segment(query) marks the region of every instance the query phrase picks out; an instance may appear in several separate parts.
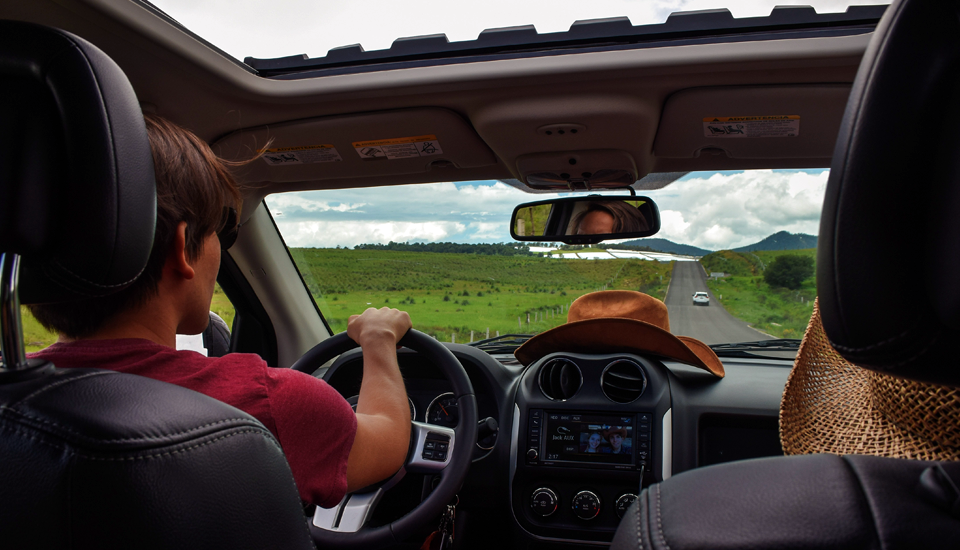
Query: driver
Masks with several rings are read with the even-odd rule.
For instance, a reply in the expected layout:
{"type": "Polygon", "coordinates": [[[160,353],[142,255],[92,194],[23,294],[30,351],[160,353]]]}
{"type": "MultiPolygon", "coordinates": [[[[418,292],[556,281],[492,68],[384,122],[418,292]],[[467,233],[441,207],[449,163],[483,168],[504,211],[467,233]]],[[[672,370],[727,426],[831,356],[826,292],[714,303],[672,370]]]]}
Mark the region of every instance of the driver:
{"type": "Polygon", "coordinates": [[[634,233],[649,230],[649,224],[639,209],[621,201],[593,201],[588,204],[586,208],[575,217],[573,224],[577,235],[592,235],[634,233]]]}
{"type": "Polygon", "coordinates": [[[335,506],[347,492],[370,485],[395,473],[404,464],[410,439],[410,411],[396,356],[396,344],[412,325],[407,313],[390,308],[372,309],[350,317],[347,332],[363,349],[363,374],[356,414],[342,396],[321,380],[291,369],[271,368],[258,355],[235,353],[212,359],[195,352],[176,350],[176,334],[198,334],[205,329],[220,262],[221,243],[225,249],[235,240],[241,196],[223,161],[215,156],[207,144],[187,130],[161,118],[149,115],[145,116],[156,171],[157,203],[156,235],[148,263],[138,280],[125,290],[102,298],[29,306],[42,325],[59,334],[58,342],[30,356],[47,360],[62,368],[100,368],[140,375],[189,388],[239,408],[257,418],[277,438],[291,467],[301,499],[325,507],[335,506]]]}

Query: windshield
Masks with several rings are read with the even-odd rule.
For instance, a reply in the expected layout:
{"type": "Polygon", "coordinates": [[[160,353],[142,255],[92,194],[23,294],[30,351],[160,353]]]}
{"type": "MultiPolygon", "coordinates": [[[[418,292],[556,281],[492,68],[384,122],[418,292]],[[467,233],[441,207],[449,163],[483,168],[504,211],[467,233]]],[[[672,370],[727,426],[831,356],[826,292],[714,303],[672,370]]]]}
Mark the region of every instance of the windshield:
{"type": "Polygon", "coordinates": [[[714,344],[800,338],[810,316],[815,295],[814,263],[820,212],[828,174],[826,170],[694,172],[663,188],[646,194],[659,204],[663,228],[655,237],[582,246],[514,242],[509,237],[509,216],[518,203],[543,199],[496,180],[286,193],[269,196],[265,201],[314,299],[334,332],[344,331],[349,316],[370,307],[393,307],[409,311],[415,328],[446,342],[467,343],[509,334],[535,334],[564,323],[572,301],[585,293],[606,289],[638,290],[666,301],[672,332],[714,344]]]}
{"type": "Polygon", "coordinates": [[[153,4],[190,30],[240,60],[246,57],[271,58],[303,54],[313,57],[324,56],[331,49],[359,43],[366,51],[388,49],[396,38],[443,34],[451,41],[475,40],[484,29],[533,25],[539,33],[567,31],[575,21],[628,16],[633,25],[662,24],[673,12],[728,8],[736,18],[767,16],[776,5],[811,5],[820,13],[844,12],[848,6],[886,4],[885,0],[669,0],[653,2],[639,2],[628,0],[600,0],[589,2],[569,0],[489,0],[482,2],[447,1],[418,6],[387,0],[372,0],[365,2],[314,2],[306,0],[276,0],[270,3],[179,0],[150,0],[153,4]]]}

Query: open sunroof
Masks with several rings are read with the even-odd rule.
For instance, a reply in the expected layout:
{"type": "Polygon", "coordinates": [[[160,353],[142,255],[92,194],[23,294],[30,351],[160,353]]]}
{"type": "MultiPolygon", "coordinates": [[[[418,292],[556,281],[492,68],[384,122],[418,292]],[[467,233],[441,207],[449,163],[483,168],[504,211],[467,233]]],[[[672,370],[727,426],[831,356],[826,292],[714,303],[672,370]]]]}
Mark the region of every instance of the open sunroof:
{"type": "Polygon", "coordinates": [[[389,49],[366,51],[358,44],[332,49],[323,57],[310,58],[304,55],[265,59],[247,57],[243,62],[262,76],[278,78],[301,78],[415,66],[423,66],[514,57],[544,56],[581,51],[640,48],[666,45],[847,35],[871,32],[888,6],[851,6],[843,13],[818,14],[814,8],[806,6],[775,7],[767,17],[734,18],[728,9],[672,13],[664,23],[634,26],[627,17],[577,21],[566,32],[538,33],[533,25],[484,30],[476,40],[450,42],[445,34],[440,34],[397,39],[389,49]]]}

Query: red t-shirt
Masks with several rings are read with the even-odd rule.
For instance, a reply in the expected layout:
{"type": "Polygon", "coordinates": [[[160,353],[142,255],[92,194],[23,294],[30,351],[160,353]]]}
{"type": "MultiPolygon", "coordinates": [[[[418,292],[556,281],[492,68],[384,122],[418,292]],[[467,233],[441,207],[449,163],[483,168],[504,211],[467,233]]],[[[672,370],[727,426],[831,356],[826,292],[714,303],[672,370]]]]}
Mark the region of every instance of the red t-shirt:
{"type": "Polygon", "coordinates": [[[170,383],[202,393],[242,410],[258,419],[280,442],[292,471],[302,500],[326,507],[333,507],[345,496],[347,461],[356,433],[357,421],[351,406],[325,382],[301,372],[269,367],[258,355],[233,353],[219,358],[209,358],[193,351],[179,351],[144,339],[119,339],[115,340],[87,340],[55,344],[29,356],[47,360],[60,368],[97,368],[138,375],[170,383]]]}

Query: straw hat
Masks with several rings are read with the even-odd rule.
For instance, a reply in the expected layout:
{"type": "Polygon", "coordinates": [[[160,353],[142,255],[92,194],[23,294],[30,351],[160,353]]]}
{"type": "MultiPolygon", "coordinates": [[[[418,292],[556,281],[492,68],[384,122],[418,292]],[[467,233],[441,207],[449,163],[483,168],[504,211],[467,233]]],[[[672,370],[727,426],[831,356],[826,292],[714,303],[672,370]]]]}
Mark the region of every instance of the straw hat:
{"type": "Polygon", "coordinates": [[[569,309],[567,323],[532,337],[515,351],[515,356],[525,366],[551,353],[559,351],[578,353],[612,353],[619,352],[653,354],[701,368],[719,377],[724,377],[724,368],[717,356],[707,345],[694,338],[671,335],[667,308],[662,301],[640,292],[621,290],[591,292],[575,300],[569,309]]]}
{"type": "Polygon", "coordinates": [[[960,460],[960,389],[907,380],[857,367],[841,357],[830,344],[822,327],[818,303],[815,302],[813,314],[785,388],[780,411],[780,433],[784,454],[826,453],[841,454],[860,454],[930,460],[960,460]]]}

